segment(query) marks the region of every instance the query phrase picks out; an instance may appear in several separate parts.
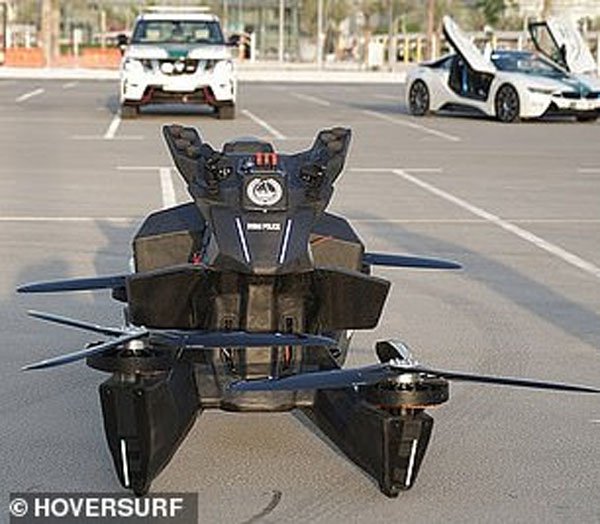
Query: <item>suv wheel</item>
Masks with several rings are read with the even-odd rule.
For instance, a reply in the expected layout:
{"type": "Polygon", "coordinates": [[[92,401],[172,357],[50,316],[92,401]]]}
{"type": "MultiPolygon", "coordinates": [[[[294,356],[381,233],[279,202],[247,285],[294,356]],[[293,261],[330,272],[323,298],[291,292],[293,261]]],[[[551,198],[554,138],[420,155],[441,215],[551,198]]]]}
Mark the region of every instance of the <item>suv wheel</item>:
{"type": "Polygon", "coordinates": [[[219,119],[224,120],[230,120],[235,118],[235,104],[229,104],[227,105],[222,105],[217,108],[217,115],[219,119]]]}
{"type": "Polygon", "coordinates": [[[591,114],[580,114],[576,116],[577,121],[580,122],[594,122],[598,119],[600,115],[597,113],[593,113],[591,114]]]}
{"type": "Polygon", "coordinates": [[[121,106],[121,110],[120,114],[122,119],[132,119],[137,117],[139,113],[139,106],[130,104],[122,104],[121,106]]]}

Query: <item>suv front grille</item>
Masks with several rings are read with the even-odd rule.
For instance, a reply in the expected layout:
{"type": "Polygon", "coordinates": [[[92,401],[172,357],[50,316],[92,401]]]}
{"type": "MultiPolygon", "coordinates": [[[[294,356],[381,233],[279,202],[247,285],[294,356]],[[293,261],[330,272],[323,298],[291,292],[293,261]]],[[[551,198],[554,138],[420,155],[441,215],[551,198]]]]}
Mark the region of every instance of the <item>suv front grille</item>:
{"type": "Polygon", "coordinates": [[[200,61],[195,59],[165,59],[156,61],[156,68],[168,75],[173,75],[194,74],[198,69],[200,61]],[[169,68],[169,66],[165,66],[165,64],[170,64],[170,70],[164,68],[169,68]]]}

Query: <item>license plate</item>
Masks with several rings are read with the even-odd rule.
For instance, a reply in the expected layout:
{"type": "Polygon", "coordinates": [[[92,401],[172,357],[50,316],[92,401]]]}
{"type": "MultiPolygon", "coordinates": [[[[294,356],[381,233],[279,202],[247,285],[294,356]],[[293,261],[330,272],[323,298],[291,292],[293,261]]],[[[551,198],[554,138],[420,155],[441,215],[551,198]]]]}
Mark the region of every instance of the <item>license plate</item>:
{"type": "Polygon", "coordinates": [[[170,92],[193,92],[195,89],[195,85],[193,85],[188,82],[175,81],[171,81],[163,85],[163,90],[170,92]]]}
{"type": "Polygon", "coordinates": [[[578,100],[580,101],[575,101],[571,102],[570,107],[572,109],[584,111],[592,110],[596,108],[598,104],[596,101],[590,100],[578,100]]]}

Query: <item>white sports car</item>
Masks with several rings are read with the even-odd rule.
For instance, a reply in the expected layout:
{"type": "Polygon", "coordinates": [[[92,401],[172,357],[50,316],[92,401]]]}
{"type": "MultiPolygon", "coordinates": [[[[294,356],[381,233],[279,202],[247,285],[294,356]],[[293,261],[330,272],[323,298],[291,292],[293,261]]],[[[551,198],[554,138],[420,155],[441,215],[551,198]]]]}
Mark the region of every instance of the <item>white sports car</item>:
{"type": "Polygon", "coordinates": [[[457,52],[435,61],[423,63],[408,74],[406,102],[410,112],[418,116],[444,109],[468,108],[478,110],[503,122],[512,122],[524,118],[537,118],[551,112],[573,114],[579,121],[592,121],[598,119],[600,108],[600,80],[594,73],[596,64],[589,50],[575,27],[559,19],[555,19],[530,25],[530,32],[540,55],[524,51],[493,51],[486,56],[481,53],[450,17],[444,17],[443,24],[445,37],[457,52]]]}

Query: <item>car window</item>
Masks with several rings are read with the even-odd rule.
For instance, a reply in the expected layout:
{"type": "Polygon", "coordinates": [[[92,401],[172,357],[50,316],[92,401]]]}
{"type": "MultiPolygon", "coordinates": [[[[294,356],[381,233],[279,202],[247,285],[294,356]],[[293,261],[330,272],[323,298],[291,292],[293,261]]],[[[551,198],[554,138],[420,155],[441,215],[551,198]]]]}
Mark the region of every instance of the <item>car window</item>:
{"type": "Polygon", "coordinates": [[[191,43],[224,44],[224,40],[219,23],[215,21],[182,21],[160,20],[142,20],[136,25],[131,42],[137,44],[153,43],[151,44],[164,43],[191,43]]]}
{"type": "Polygon", "coordinates": [[[504,71],[524,73],[552,77],[564,77],[565,73],[559,68],[549,62],[534,54],[528,53],[493,53],[491,59],[498,70],[504,71]]]}
{"type": "Polygon", "coordinates": [[[449,55],[447,56],[442,58],[434,62],[429,63],[429,67],[430,67],[437,69],[448,70],[452,67],[451,66],[453,59],[454,61],[455,55],[449,55]]]}
{"type": "Polygon", "coordinates": [[[557,43],[549,28],[547,23],[543,22],[544,23],[536,23],[531,25],[532,37],[534,38],[534,42],[536,46],[543,54],[564,67],[567,66],[563,53],[557,43]]]}
{"type": "Polygon", "coordinates": [[[450,69],[452,62],[453,61],[455,57],[454,56],[450,56],[440,62],[438,66],[439,69],[448,70],[450,69]]]}

